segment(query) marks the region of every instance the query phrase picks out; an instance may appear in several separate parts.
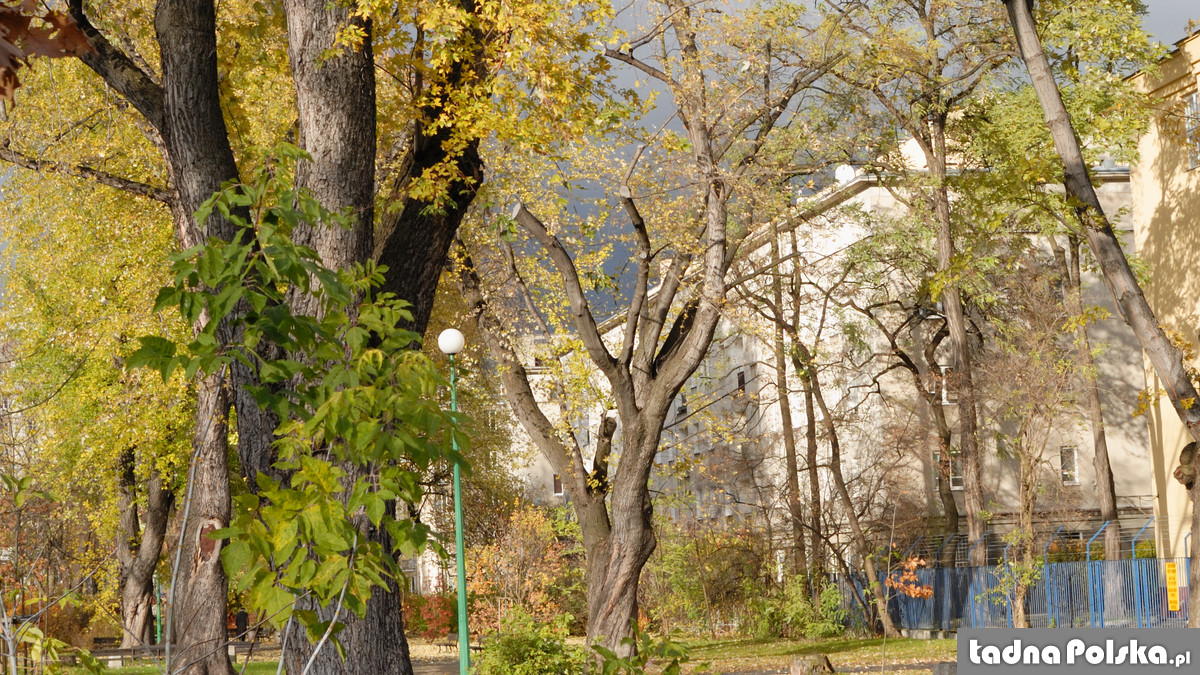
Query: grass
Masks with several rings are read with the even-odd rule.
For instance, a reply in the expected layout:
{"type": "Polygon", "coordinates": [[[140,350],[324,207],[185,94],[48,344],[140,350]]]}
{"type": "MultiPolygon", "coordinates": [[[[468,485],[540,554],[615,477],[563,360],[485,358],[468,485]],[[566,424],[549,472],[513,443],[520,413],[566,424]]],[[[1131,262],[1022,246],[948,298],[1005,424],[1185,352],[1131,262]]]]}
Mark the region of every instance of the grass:
{"type": "MultiPolygon", "coordinates": [[[[107,669],[102,672],[116,675],[161,675],[161,670],[151,664],[143,666],[135,666],[107,669]]],[[[245,670],[246,675],[275,675],[277,666],[276,662],[251,662],[245,670]]],[[[63,671],[70,675],[82,675],[86,672],[81,668],[72,668],[63,671]]],[[[240,664],[235,667],[235,672],[242,673],[240,664]]]]}
{"type": "MultiPolygon", "coordinates": [[[[737,638],[720,639],[690,638],[682,641],[688,647],[694,664],[710,663],[712,672],[734,672],[786,670],[793,655],[825,654],[836,668],[888,665],[956,660],[956,640],[918,640],[903,638],[895,639],[843,637],[820,640],[784,640],[737,638]]],[[[244,672],[248,675],[275,675],[276,662],[251,662],[244,672]]],[[[114,675],[155,675],[160,672],[152,665],[107,670],[114,675]]],[[[82,675],[83,669],[67,669],[69,675],[82,675]]],[[[899,671],[907,675],[920,675],[924,671],[899,671]]],[[[241,664],[234,667],[240,672],[241,664]]]]}
{"type": "MultiPolygon", "coordinates": [[[[709,662],[715,672],[761,671],[787,669],[792,657],[800,655],[826,654],[835,668],[942,661],[953,661],[956,657],[956,640],[918,640],[903,638],[896,639],[844,637],[820,640],[784,640],[722,639],[718,640],[692,639],[683,641],[688,645],[694,663],[709,662]]],[[[915,675],[922,671],[903,671],[915,675]]]]}

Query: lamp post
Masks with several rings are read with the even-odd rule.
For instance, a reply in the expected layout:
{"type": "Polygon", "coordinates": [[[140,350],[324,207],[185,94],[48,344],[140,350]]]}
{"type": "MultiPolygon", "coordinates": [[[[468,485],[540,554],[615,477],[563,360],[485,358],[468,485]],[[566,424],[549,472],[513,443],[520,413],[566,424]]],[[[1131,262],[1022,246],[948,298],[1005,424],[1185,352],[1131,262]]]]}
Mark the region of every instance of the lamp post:
{"type": "MultiPolygon", "coordinates": [[[[461,495],[461,469],[459,461],[455,461],[453,468],[453,485],[455,520],[455,534],[457,581],[459,668],[460,675],[468,675],[470,657],[469,652],[469,636],[468,629],[463,514],[461,495]]],[[[451,328],[443,331],[438,338],[438,348],[449,357],[450,369],[451,411],[457,413],[455,355],[461,352],[465,344],[465,339],[461,331],[451,328]]],[[[452,449],[458,451],[456,440],[452,437],[452,449]]]]}

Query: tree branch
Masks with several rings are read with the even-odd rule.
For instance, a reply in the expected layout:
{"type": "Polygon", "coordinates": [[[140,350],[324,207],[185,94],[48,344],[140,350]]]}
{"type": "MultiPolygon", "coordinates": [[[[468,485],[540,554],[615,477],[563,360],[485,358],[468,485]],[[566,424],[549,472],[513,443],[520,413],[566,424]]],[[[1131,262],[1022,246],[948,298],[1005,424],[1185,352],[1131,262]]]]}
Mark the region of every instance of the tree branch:
{"type": "Polygon", "coordinates": [[[623,414],[628,420],[635,417],[637,408],[632,381],[627,370],[623,368],[611,354],[604,342],[587,301],[575,266],[570,256],[557,237],[550,233],[541,221],[519,202],[514,209],[513,218],[527,231],[531,234],[548,253],[562,280],[578,332],[592,360],[608,379],[623,414]]]}
{"type": "Polygon", "coordinates": [[[78,56],[81,61],[99,75],[110,86],[132,104],[160,134],[164,128],[164,98],[163,89],[123,51],[111,43],[91,22],[83,10],[83,0],[68,0],[68,13],[87,37],[95,51],[78,56]]]}
{"type": "Polygon", "coordinates": [[[468,316],[475,322],[493,359],[497,362],[507,400],[513,412],[534,443],[562,478],[573,483],[573,494],[581,500],[588,494],[586,478],[587,474],[578,445],[572,440],[573,452],[557,433],[554,426],[541,409],[531,387],[528,373],[515,352],[503,337],[503,326],[491,312],[482,291],[482,283],[470,255],[461,239],[456,238],[457,265],[455,277],[466,304],[468,316]]]}
{"type": "Polygon", "coordinates": [[[677,82],[664,72],[654,67],[635,57],[631,54],[618,51],[611,48],[605,48],[605,56],[611,59],[623,62],[632,66],[652,77],[665,83],[673,88],[677,87],[677,82]]]}
{"type": "Polygon", "coordinates": [[[73,165],[34,158],[7,147],[0,147],[0,159],[29,170],[41,173],[45,171],[86,179],[107,186],[170,205],[172,201],[172,192],[168,189],[154,186],[117,176],[83,164],[73,165]]]}

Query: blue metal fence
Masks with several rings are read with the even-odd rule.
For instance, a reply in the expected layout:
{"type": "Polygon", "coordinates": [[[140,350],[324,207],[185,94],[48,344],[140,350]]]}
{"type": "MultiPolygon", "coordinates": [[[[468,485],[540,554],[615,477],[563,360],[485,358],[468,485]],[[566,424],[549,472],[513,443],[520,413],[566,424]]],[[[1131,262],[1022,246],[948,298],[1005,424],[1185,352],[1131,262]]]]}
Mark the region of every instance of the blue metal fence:
{"type": "MultiPolygon", "coordinates": [[[[1047,563],[1042,566],[1036,580],[1026,591],[1023,604],[1030,627],[1186,627],[1188,559],[1141,558],[1109,561],[1103,560],[1047,563]],[[1179,609],[1171,611],[1167,574],[1168,564],[1174,564],[1179,609]]],[[[1007,580],[1007,565],[985,567],[940,567],[916,570],[917,585],[932,587],[930,598],[910,597],[890,589],[889,613],[898,628],[956,630],[961,627],[1008,627],[1014,624],[1013,608],[1016,597],[1007,580]]],[[[862,575],[833,575],[842,592],[844,606],[851,621],[862,624],[862,609],[856,605],[851,583],[869,601],[870,595],[862,575]]],[[[880,583],[887,577],[881,572],[880,583]]]]}

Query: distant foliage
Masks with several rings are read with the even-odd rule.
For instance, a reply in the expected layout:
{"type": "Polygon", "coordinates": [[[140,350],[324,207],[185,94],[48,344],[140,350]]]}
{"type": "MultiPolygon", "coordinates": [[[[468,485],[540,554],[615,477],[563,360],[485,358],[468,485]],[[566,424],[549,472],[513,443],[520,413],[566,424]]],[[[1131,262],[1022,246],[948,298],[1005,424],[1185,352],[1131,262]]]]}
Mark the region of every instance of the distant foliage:
{"type": "Polygon", "coordinates": [[[420,623],[419,627],[414,627],[410,630],[428,640],[443,638],[450,633],[457,631],[457,603],[456,596],[449,594],[443,593],[424,597],[419,609],[420,623]]]}
{"type": "Polygon", "coordinates": [[[503,534],[495,543],[472,548],[468,555],[469,576],[468,585],[471,595],[471,625],[483,631],[495,631],[509,611],[518,609],[539,620],[549,621],[562,614],[576,616],[575,611],[584,611],[583,564],[581,537],[578,523],[567,518],[565,510],[549,510],[527,504],[512,513],[503,534]]]}
{"type": "Polygon", "coordinates": [[[572,675],[586,672],[587,656],[583,647],[566,644],[571,616],[561,615],[549,621],[543,621],[536,619],[521,608],[515,608],[502,619],[500,632],[489,640],[477,663],[476,675],[572,675]]]}

